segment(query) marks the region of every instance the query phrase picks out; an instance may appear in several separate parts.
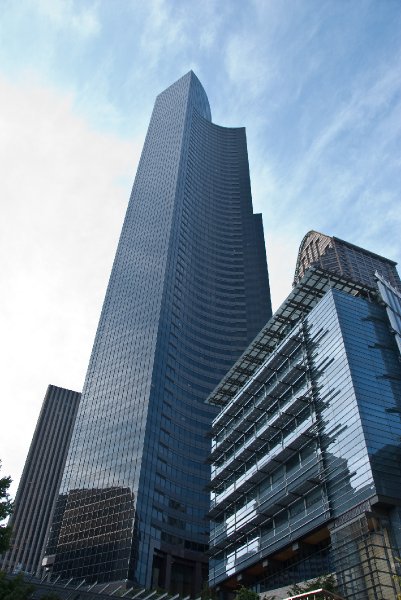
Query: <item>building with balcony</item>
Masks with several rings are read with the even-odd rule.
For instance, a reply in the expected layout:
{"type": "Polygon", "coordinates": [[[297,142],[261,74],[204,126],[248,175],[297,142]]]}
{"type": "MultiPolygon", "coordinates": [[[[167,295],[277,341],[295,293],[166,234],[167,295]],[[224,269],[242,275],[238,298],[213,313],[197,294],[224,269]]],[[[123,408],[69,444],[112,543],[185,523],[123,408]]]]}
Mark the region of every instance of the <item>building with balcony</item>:
{"type": "Polygon", "coordinates": [[[336,573],[339,591],[349,600],[360,600],[395,597],[396,558],[401,552],[401,361],[400,349],[401,313],[401,293],[378,272],[357,279],[309,265],[285,301],[210,396],[209,402],[221,408],[212,426],[211,489],[210,585],[226,597],[242,584],[261,593],[329,573],[336,573]]]}

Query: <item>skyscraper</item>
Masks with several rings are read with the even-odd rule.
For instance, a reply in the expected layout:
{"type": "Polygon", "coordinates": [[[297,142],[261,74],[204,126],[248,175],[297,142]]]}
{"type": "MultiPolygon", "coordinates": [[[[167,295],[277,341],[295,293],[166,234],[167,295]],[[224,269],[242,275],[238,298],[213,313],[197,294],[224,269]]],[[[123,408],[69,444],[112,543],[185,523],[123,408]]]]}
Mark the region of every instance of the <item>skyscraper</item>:
{"type": "MultiPolygon", "coordinates": [[[[401,553],[401,353],[401,292],[386,280],[384,273],[395,283],[399,278],[393,262],[345,242],[311,231],[325,241],[335,239],[336,246],[319,247],[320,262],[309,260],[288,297],[213,392],[209,400],[222,408],[213,423],[211,501],[210,515],[213,521],[210,544],[211,563],[210,584],[228,592],[244,585],[275,596],[274,589],[334,572],[340,592],[349,600],[360,600],[396,597],[396,559],[401,553]],[[348,258],[352,258],[353,278],[345,270],[348,258]],[[350,257],[340,256],[343,249],[350,257]]],[[[308,233],[300,247],[301,258],[315,236],[308,233]]]]}
{"type": "Polygon", "coordinates": [[[187,593],[199,588],[207,563],[203,553],[208,544],[208,499],[205,487],[210,475],[205,461],[210,447],[205,435],[217,410],[203,403],[208,395],[271,314],[270,298],[261,215],[253,215],[245,132],[244,128],[226,128],[212,124],[208,99],[197,77],[191,71],[158,96],[142,152],[97,331],[59,497],[47,558],[58,575],[102,582],[126,580],[148,587],[152,585],[187,593]]]}
{"type": "Polygon", "coordinates": [[[2,568],[9,571],[22,571],[34,574],[40,569],[44,545],[62,476],[80,398],[80,393],[55,386],[49,384],[43,403],[18,489],[13,512],[9,523],[12,528],[10,548],[3,557],[2,568]]]}

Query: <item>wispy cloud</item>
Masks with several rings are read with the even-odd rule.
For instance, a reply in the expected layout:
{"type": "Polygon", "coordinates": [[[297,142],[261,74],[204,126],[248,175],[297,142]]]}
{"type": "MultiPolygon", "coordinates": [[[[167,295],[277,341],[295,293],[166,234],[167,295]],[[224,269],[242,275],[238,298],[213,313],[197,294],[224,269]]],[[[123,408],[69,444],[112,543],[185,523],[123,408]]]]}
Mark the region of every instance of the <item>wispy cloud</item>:
{"type": "Polygon", "coordinates": [[[398,119],[391,118],[391,129],[382,140],[380,134],[380,127],[390,128],[384,113],[389,113],[392,102],[401,107],[399,75],[401,68],[401,61],[397,58],[391,68],[382,68],[360,81],[355,82],[354,87],[347,101],[330,115],[326,123],[322,124],[316,135],[305,150],[282,190],[287,204],[295,199],[305,198],[318,181],[320,186],[325,182],[329,196],[337,195],[336,208],[340,210],[340,199],[346,200],[363,182],[370,168],[377,166],[377,162],[382,160],[380,153],[384,151],[383,144],[389,144],[400,129],[401,125],[398,119]],[[333,174],[341,167],[338,183],[333,174]],[[368,144],[364,147],[363,140],[368,136],[368,144]],[[348,157],[353,162],[347,162],[348,157]]]}
{"type": "Polygon", "coordinates": [[[34,3],[40,13],[51,21],[52,25],[59,29],[70,29],[75,33],[85,37],[97,35],[100,31],[101,27],[96,8],[96,4],[82,6],[82,4],[73,0],[38,0],[34,3]]]}
{"type": "Polygon", "coordinates": [[[185,20],[175,6],[163,0],[149,0],[143,21],[140,42],[142,52],[147,58],[148,65],[153,66],[159,62],[163,53],[168,52],[170,56],[177,54],[187,45],[188,41],[185,25],[185,20]]]}

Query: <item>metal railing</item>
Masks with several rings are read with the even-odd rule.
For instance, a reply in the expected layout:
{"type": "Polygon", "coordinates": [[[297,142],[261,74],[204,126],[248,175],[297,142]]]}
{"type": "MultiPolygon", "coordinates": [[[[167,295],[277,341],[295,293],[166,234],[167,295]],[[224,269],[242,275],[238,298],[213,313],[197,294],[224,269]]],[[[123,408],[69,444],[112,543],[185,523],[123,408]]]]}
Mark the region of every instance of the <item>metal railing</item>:
{"type": "MultiPolygon", "coordinates": [[[[46,593],[52,593],[58,596],[60,600],[107,600],[112,597],[116,599],[121,598],[125,598],[125,600],[191,600],[189,595],[184,597],[179,594],[172,594],[160,589],[154,590],[146,588],[130,587],[126,588],[124,583],[118,586],[112,583],[101,584],[97,582],[92,583],[88,583],[84,580],[75,580],[72,578],[68,580],[61,580],[59,576],[52,580],[47,573],[42,579],[33,576],[21,573],[26,583],[32,584],[35,588],[30,597],[31,600],[35,600],[41,597],[46,593]]],[[[13,578],[17,575],[7,574],[7,577],[13,578]]]]}
{"type": "Polygon", "coordinates": [[[315,590],[306,592],[285,598],[284,600],[345,600],[343,597],[336,594],[323,589],[324,588],[320,588],[315,590]]]}

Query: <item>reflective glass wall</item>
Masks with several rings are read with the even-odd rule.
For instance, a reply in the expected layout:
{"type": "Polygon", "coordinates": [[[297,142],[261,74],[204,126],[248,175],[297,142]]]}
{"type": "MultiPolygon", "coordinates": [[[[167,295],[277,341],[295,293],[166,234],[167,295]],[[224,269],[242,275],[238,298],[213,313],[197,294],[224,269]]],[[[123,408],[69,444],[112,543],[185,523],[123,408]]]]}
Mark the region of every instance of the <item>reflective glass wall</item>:
{"type": "Polygon", "coordinates": [[[267,271],[261,217],[252,212],[245,129],[230,129],[212,125],[208,100],[199,81],[191,71],[157,97],[140,161],[98,327],[61,490],[57,513],[47,554],[55,555],[53,572],[62,576],[101,581],[129,580],[147,587],[154,585],[174,591],[190,592],[199,585],[206,568],[205,550],[208,542],[207,494],[205,490],[210,470],[204,463],[210,448],[205,436],[216,410],[203,401],[271,314],[267,271]]]}
{"type": "MultiPolygon", "coordinates": [[[[212,447],[212,490],[210,514],[212,519],[210,584],[234,589],[240,582],[262,591],[294,582],[297,575],[306,579],[324,574],[328,569],[337,571],[339,584],[350,598],[371,598],[395,591],[391,573],[395,565],[393,554],[399,547],[399,512],[397,508],[401,501],[400,453],[401,449],[401,369],[397,347],[385,309],[376,298],[358,297],[332,288],[312,309],[305,307],[309,313],[292,325],[289,332],[224,407],[214,421],[212,447]],[[370,584],[366,577],[369,553],[379,561],[372,568],[383,575],[370,584]],[[351,525],[358,518],[359,538],[351,525]]],[[[294,295],[280,308],[281,314],[295,309],[294,295]]],[[[268,328],[274,331],[274,316],[268,328]]]]}

